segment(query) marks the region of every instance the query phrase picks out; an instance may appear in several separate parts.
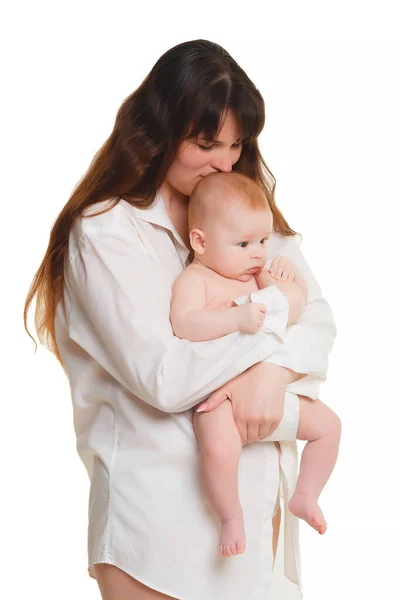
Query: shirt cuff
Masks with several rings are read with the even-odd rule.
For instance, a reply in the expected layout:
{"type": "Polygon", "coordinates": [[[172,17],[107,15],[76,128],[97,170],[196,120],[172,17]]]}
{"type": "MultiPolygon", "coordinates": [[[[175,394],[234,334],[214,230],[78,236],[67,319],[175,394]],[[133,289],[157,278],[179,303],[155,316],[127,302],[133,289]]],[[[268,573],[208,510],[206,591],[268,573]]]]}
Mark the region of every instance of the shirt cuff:
{"type": "Polygon", "coordinates": [[[289,315],[289,305],[286,297],[275,284],[270,286],[242,296],[234,300],[237,305],[241,305],[249,302],[256,303],[262,303],[265,305],[267,312],[264,319],[263,328],[265,332],[273,333],[279,337],[283,342],[289,315]]]}

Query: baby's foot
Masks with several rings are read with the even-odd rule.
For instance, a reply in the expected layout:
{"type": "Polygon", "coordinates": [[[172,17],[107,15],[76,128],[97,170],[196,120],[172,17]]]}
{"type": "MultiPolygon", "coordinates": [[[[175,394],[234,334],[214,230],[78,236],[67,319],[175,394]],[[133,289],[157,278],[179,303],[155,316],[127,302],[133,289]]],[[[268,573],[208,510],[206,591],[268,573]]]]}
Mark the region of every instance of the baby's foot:
{"type": "Polygon", "coordinates": [[[221,524],[220,545],[220,554],[227,557],[244,553],[246,546],[246,541],[243,516],[240,516],[221,524]]]}
{"type": "Polygon", "coordinates": [[[289,511],[294,515],[304,520],[312,527],[321,534],[324,534],[327,528],[327,525],[317,500],[311,496],[303,494],[294,494],[288,504],[289,511]]]}

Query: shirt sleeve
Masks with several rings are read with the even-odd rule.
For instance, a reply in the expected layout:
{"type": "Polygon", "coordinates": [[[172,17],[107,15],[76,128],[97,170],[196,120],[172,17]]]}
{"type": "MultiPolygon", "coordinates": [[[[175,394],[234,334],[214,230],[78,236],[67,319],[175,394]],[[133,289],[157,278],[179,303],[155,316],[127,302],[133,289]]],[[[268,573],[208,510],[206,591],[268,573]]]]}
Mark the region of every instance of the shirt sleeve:
{"type": "MultiPolygon", "coordinates": [[[[268,362],[289,368],[298,373],[304,373],[317,377],[321,382],[326,379],[328,367],[328,356],[333,346],[337,331],[334,321],[332,311],[328,303],[322,296],[321,289],[294,238],[290,236],[282,239],[278,252],[273,254],[285,256],[291,259],[301,271],[308,284],[309,295],[304,311],[296,323],[287,329],[284,338],[285,342],[268,358],[268,362]]],[[[255,297],[252,301],[257,301],[255,297]]]]}
{"type": "MultiPolygon", "coordinates": [[[[65,283],[70,297],[69,336],[128,390],[153,407],[166,412],[182,412],[207,398],[209,394],[253,365],[267,358],[283,344],[283,332],[273,324],[269,329],[265,327],[255,334],[236,332],[211,341],[193,342],[176,337],[173,333],[170,318],[171,285],[164,272],[142,248],[132,226],[132,231],[109,235],[95,231],[82,234],[78,249],[67,263],[65,271],[65,283]]],[[[275,290],[261,296],[258,301],[271,302],[287,315],[288,305],[286,298],[275,285],[275,290]]]]}

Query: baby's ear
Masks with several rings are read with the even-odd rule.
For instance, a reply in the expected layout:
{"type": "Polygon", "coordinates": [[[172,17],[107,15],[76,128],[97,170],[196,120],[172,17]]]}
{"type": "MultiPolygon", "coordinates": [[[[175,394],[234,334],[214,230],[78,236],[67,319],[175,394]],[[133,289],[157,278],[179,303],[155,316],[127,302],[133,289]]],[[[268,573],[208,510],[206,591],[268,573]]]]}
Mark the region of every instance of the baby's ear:
{"type": "Polygon", "coordinates": [[[205,236],[204,232],[198,229],[192,229],[189,234],[189,237],[191,246],[195,252],[199,254],[203,254],[205,251],[205,236]]]}

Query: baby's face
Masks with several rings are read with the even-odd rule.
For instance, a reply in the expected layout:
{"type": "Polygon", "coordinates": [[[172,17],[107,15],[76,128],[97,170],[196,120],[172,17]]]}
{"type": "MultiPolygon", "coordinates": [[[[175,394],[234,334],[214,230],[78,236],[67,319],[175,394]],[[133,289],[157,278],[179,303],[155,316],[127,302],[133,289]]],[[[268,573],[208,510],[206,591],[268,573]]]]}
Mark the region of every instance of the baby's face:
{"type": "Polygon", "coordinates": [[[208,266],[225,277],[246,282],[251,279],[255,271],[260,269],[264,266],[267,259],[267,241],[272,229],[272,214],[269,210],[255,211],[243,206],[235,206],[230,209],[221,217],[216,218],[207,226],[206,237],[206,251],[203,257],[206,261],[208,266]]]}

